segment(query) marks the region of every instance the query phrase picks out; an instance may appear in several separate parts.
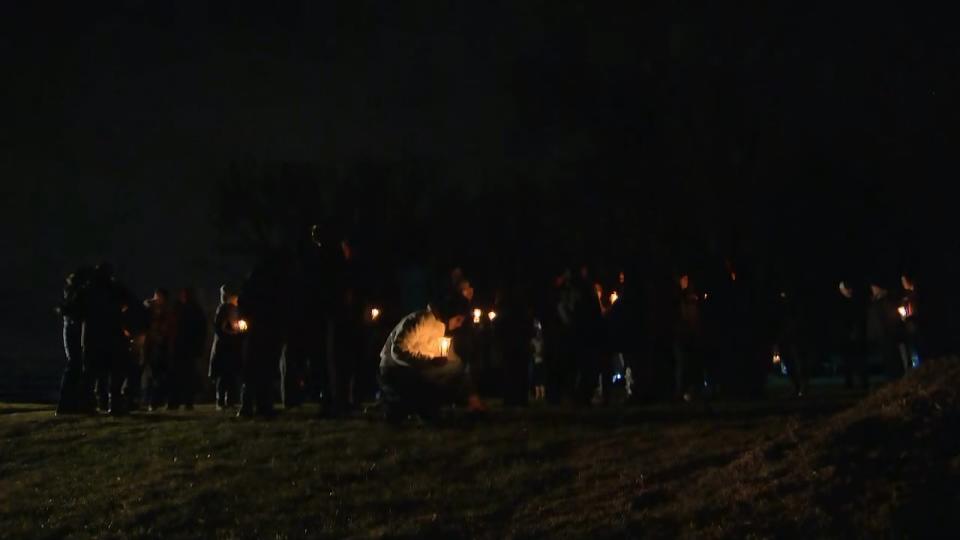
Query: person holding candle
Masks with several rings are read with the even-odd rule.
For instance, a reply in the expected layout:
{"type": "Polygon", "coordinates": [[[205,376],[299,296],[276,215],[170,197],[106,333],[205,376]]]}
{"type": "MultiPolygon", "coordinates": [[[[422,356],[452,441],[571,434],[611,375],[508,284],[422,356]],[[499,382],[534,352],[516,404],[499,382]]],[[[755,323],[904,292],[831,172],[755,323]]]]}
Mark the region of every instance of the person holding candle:
{"type": "Polygon", "coordinates": [[[208,375],[214,382],[216,386],[216,406],[218,411],[233,406],[238,399],[237,386],[237,381],[242,363],[242,354],[243,336],[247,326],[244,321],[240,318],[238,306],[238,295],[225,284],[220,289],[220,304],[217,309],[214,321],[214,336],[210,357],[208,375]]]}
{"type": "Polygon", "coordinates": [[[456,352],[456,344],[449,341],[449,335],[463,325],[469,307],[463,298],[459,295],[437,302],[431,302],[426,309],[414,312],[403,318],[389,335],[381,352],[380,375],[381,399],[388,422],[399,422],[411,413],[427,419],[437,417],[441,405],[466,402],[468,411],[475,412],[484,411],[485,407],[473,388],[466,365],[456,352]]]}

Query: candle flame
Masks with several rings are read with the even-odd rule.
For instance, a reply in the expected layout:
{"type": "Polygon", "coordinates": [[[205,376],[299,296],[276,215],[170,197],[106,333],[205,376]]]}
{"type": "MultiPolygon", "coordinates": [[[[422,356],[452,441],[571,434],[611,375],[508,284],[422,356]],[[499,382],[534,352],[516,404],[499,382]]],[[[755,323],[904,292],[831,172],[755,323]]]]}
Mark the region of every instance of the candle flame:
{"type": "Polygon", "coordinates": [[[493,311],[491,311],[488,313],[488,317],[490,321],[492,321],[497,317],[497,313],[493,311]]]}
{"type": "Polygon", "coordinates": [[[448,354],[451,343],[451,338],[447,337],[441,337],[439,341],[440,355],[445,358],[448,354]]]}
{"type": "Polygon", "coordinates": [[[776,353],[773,356],[773,363],[776,364],[780,364],[781,362],[781,358],[780,354],[776,353]]]}
{"type": "Polygon", "coordinates": [[[906,319],[908,314],[908,310],[906,306],[898,306],[897,310],[899,314],[902,319],[906,319]]]}
{"type": "Polygon", "coordinates": [[[616,291],[612,292],[611,292],[609,297],[611,305],[617,302],[617,301],[619,297],[616,291]]]}
{"type": "Polygon", "coordinates": [[[381,312],[378,308],[372,308],[370,314],[371,312],[371,320],[375,320],[379,317],[381,312]]]}
{"type": "Polygon", "coordinates": [[[242,332],[243,332],[247,331],[249,327],[248,323],[245,320],[241,319],[237,322],[237,328],[242,332]]]}
{"type": "Polygon", "coordinates": [[[478,309],[474,309],[473,312],[473,321],[475,324],[479,324],[481,320],[482,314],[482,310],[478,309]]]}

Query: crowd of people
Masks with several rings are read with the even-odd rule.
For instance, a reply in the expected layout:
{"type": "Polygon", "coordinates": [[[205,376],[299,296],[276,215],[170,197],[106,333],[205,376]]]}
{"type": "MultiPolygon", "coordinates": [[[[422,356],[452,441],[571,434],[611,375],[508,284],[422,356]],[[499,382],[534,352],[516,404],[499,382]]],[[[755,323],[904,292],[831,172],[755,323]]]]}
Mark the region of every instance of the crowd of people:
{"type": "Polygon", "coordinates": [[[217,409],[243,416],[274,416],[278,400],[286,410],[317,399],[326,418],[357,412],[363,403],[378,402],[388,419],[399,420],[413,414],[431,418],[446,404],[462,404],[470,412],[485,411],[484,397],[501,397],[506,406],[524,406],[530,399],[587,406],[619,398],[691,400],[760,394],[772,369],[789,376],[799,397],[807,393],[810,377],[827,369],[825,359],[832,354],[848,386],[867,387],[871,373],[897,378],[918,365],[924,356],[917,287],[911,275],[903,274],[895,286],[872,277],[858,287],[848,280],[838,281],[828,306],[810,301],[808,291],[783,287],[760,287],[727,261],[722,271],[702,278],[700,287],[692,272],[677,270],[668,282],[630,278],[622,268],[596,276],[589,265],[564,266],[547,279],[504,279],[481,296],[461,267],[448,272],[413,312],[402,312],[407,289],[388,295],[366,278],[348,240],[326,241],[314,227],[310,239],[296,251],[263,256],[240,286],[221,286],[219,306],[210,320],[192,289],[157,290],[143,302],[122,285],[109,264],[77,270],[67,278],[60,312],[66,359],[57,414],[101,412],[119,416],[138,409],[191,409],[201,389],[201,364],[214,388],[217,409]]]}

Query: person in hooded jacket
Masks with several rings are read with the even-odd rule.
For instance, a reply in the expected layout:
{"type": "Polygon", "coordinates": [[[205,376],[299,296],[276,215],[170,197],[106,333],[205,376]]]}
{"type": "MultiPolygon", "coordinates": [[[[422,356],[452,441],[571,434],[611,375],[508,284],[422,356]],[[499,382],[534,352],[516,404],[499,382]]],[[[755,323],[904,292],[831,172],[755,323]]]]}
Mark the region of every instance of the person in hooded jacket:
{"type": "Polygon", "coordinates": [[[144,378],[145,398],[149,410],[154,410],[167,402],[170,383],[170,371],[175,330],[174,309],[172,305],[169,292],[163,288],[157,288],[152,297],[142,303],[147,312],[148,322],[142,346],[142,363],[144,367],[144,378]]]}
{"type": "Polygon", "coordinates": [[[447,299],[441,302],[431,302],[426,309],[410,313],[399,322],[388,337],[381,352],[380,375],[381,397],[387,420],[391,422],[400,421],[409,414],[417,414],[426,419],[435,418],[444,404],[466,402],[468,411],[478,412],[486,409],[474,389],[464,363],[456,353],[456,345],[450,341],[445,351],[441,340],[463,324],[468,306],[460,299],[447,299]]]}
{"type": "Polygon", "coordinates": [[[224,284],[220,290],[220,304],[217,309],[214,321],[214,337],[211,349],[208,375],[214,382],[216,390],[216,404],[217,410],[233,407],[238,400],[237,383],[242,363],[242,351],[245,323],[240,317],[238,306],[238,296],[224,284]]]}

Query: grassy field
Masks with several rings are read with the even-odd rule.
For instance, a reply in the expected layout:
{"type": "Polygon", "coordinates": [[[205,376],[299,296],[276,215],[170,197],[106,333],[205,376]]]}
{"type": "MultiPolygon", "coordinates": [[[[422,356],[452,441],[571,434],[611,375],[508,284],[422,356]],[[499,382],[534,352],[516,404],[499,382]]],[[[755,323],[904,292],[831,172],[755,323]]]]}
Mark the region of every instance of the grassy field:
{"type": "Polygon", "coordinates": [[[775,500],[743,509],[752,488],[767,498],[762,485],[736,484],[769,464],[748,460],[783,460],[794,454],[796,435],[829,424],[836,412],[851,408],[859,395],[822,388],[818,396],[804,400],[775,397],[761,402],[716,403],[709,410],[699,403],[579,411],[541,407],[520,411],[497,409],[475,423],[450,410],[440,425],[391,427],[371,419],[332,421],[314,419],[315,409],[293,410],[273,420],[238,420],[204,407],[192,412],[135,414],[128,418],[53,417],[49,406],[0,405],[0,538],[125,538],[476,537],[717,537],[770,536],[781,530],[843,535],[850,521],[842,516],[811,524],[792,522],[775,500]]]}

